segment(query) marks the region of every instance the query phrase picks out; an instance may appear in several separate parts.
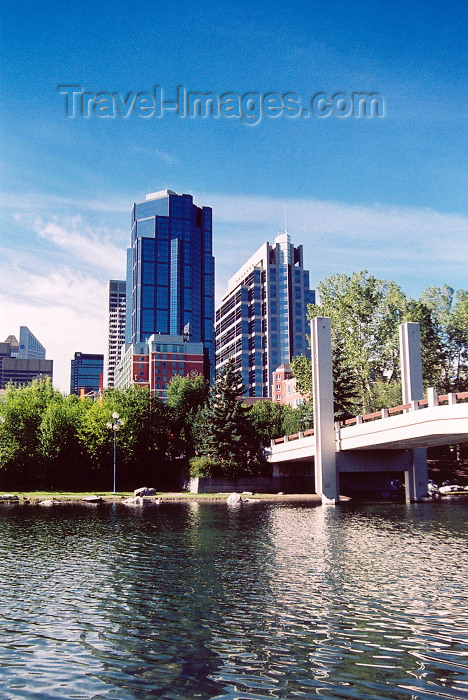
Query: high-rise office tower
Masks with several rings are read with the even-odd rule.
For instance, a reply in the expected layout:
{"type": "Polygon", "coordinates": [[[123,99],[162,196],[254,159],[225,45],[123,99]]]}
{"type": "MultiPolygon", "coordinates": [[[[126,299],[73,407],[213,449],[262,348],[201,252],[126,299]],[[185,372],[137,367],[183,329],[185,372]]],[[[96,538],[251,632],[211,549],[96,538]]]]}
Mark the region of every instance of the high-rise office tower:
{"type": "Polygon", "coordinates": [[[86,395],[92,393],[96,394],[100,391],[102,384],[104,357],[102,354],[91,354],[75,352],[74,358],[71,363],[70,393],[80,395],[82,390],[86,395]]]}
{"type": "Polygon", "coordinates": [[[126,338],[126,280],[109,280],[108,289],[108,345],[106,357],[106,365],[105,374],[107,387],[114,387],[115,368],[120,359],[121,346],[125,344],[126,338]]]}
{"type": "Polygon", "coordinates": [[[3,390],[10,383],[20,386],[28,384],[35,379],[53,378],[53,360],[45,360],[45,349],[26,327],[20,326],[20,343],[13,334],[8,337],[4,343],[0,343],[0,389],[3,390]]]}
{"type": "Polygon", "coordinates": [[[262,245],[228,282],[228,290],[216,312],[216,370],[218,370],[233,356],[241,373],[245,396],[271,397],[271,372],[283,364],[289,364],[292,357],[301,354],[310,355],[306,337],[308,332],[307,303],[315,303],[315,292],[309,288],[309,272],[303,268],[303,246],[294,247],[288,234],[277,234],[273,246],[266,242],[262,245]]]}
{"type": "Polygon", "coordinates": [[[154,334],[183,336],[189,342],[203,344],[208,354],[212,373],[214,368],[214,259],[212,253],[212,208],[195,206],[191,195],[185,194],[179,195],[169,189],[147,195],[145,201],[134,204],[132,215],[132,245],[130,263],[131,272],[127,278],[127,300],[131,297],[132,317],[127,342],[136,343],[145,342],[154,334]]]}
{"type": "Polygon", "coordinates": [[[28,328],[24,326],[20,326],[19,349],[18,357],[21,359],[45,359],[46,355],[46,349],[38,340],[28,328]]]}

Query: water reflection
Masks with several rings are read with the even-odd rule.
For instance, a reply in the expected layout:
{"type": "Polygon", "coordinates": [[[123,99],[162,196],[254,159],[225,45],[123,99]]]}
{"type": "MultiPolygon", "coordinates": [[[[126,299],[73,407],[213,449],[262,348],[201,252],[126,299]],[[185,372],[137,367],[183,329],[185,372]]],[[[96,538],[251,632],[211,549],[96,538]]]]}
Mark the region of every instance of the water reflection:
{"type": "Polygon", "coordinates": [[[81,698],[281,698],[322,696],[329,698],[465,698],[468,690],[468,591],[466,559],[466,505],[389,504],[330,507],[254,504],[228,509],[224,503],[172,503],[146,509],[63,507],[52,509],[9,507],[0,509],[0,535],[3,563],[0,592],[4,614],[0,634],[0,698],[81,698]]]}

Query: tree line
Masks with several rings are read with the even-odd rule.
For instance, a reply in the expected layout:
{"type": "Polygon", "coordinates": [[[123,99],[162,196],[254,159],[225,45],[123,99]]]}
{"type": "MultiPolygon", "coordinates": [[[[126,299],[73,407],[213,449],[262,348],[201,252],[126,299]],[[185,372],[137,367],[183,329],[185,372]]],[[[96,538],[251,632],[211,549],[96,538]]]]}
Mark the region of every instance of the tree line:
{"type": "MultiPolygon", "coordinates": [[[[337,419],[373,412],[385,407],[401,404],[401,385],[398,325],[408,321],[420,323],[424,388],[433,387],[441,394],[468,391],[468,291],[462,290],[455,291],[447,286],[426,288],[418,300],[408,299],[396,282],[379,280],[365,270],[351,275],[334,275],[318,285],[319,305],[309,305],[309,318],[320,316],[331,317],[335,414],[337,419]]],[[[309,397],[313,391],[309,360],[302,355],[292,359],[291,366],[301,393],[309,397]]]]}
{"type": "Polygon", "coordinates": [[[166,402],[162,402],[146,388],[136,386],[124,390],[106,389],[98,400],[63,394],[54,389],[49,379],[36,380],[24,387],[8,386],[0,406],[0,490],[111,490],[113,470],[113,432],[108,426],[114,412],[119,414],[123,422],[117,434],[117,490],[130,490],[143,485],[151,485],[161,490],[180,488],[182,481],[190,476],[227,476],[267,474],[270,468],[262,457],[261,444],[275,435],[295,432],[304,425],[303,412],[268,402],[247,407],[237,400],[242,389],[232,360],[219,375],[213,388],[201,377],[174,377],[169,385],[166,402]]]}

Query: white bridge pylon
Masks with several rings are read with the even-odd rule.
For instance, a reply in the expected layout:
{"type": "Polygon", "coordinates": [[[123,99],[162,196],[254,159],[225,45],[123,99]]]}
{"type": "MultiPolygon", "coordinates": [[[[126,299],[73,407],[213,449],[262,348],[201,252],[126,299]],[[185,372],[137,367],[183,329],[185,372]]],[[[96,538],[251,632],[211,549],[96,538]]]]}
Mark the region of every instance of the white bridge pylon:
{"type": "Polygon", "coordinates": [[[428,481],[426,451],[427,447],[468,441],[468,392],[438,397],[434,389],[429,389],[427,399],[423,399],[421,353],[418,324],[408,323],[400,325],[400,345],[403,391],[403,405],[366,416],[360,416],[342,423],[335,423],[333,416],[333,395],[330,318],[316,318],[311,322],[314,417],[315,429],[302,432],[296,435],[272,440],[270,448],[264,452],[271,463],[314,461],[316,493],[322,497],[322,504],[339,502],[339,472],[401,471],[405,473],[406,501],[417,501],[427,494],[428,481]]]}

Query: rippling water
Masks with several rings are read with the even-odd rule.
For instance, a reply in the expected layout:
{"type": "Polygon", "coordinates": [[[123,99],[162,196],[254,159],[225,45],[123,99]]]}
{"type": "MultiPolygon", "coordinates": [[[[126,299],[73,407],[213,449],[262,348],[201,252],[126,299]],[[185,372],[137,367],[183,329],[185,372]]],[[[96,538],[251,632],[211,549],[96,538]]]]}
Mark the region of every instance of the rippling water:
{"type": "Polygon", "coordinates": [[[230,507],[223,503],[169,503],[146,508],[63,506],[52,508],[4,506],[0,509],[1,572],[0,698],[169,698],[265,699],[270,698],[468,698],[468,629],[467,504],[345,504],[338,507],[261,503],[230,507]]]}

